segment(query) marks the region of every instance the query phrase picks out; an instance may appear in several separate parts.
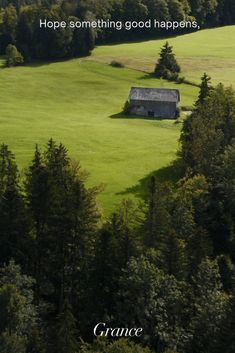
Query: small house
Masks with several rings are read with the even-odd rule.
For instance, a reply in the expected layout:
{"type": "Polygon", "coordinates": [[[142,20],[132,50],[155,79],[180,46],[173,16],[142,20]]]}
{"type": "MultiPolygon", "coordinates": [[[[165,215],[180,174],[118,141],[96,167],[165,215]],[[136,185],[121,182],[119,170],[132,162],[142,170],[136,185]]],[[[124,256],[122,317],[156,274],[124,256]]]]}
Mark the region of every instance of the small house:
{"type": "Polygon", "coordinates": [[[178,114],[178,109],[180,101],[180,95],[179,90],[175,89],[149,88],[132,87],[129,95],[128,101],[129,105],[129,110],[130,114],[142,116],[151,117],[171,119],[177,118],[178,114]]]}

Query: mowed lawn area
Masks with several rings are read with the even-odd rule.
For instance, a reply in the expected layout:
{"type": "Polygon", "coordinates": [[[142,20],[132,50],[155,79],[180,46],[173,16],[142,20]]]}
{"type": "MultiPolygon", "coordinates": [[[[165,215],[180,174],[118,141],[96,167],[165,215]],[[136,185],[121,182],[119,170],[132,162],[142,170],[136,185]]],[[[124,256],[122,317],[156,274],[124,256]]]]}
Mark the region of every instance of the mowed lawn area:
{"type": "Polygon", "coordinates": [[[140,180],[158,169],[168,165],[173,159],[178,147],[178,141],[181,125],[169,120],[153,120],[130,118],[119,115],[126,100],[131,86],[162,87],[174,87],[179,88],[181,92],[183,105],[192,105],[198,92],[197,88],[185,85],[178,85],[146,77],[140,72],[129,69],[117,69],[104,64],[79,60],[7,69],[0,68],[0,141],[10,146],[11,150],[15,153],[18,164],[22,168],[26,166],[32,158],[35,144],[44,147],[48,139],[52,137],[57,141],[65,144],[73,158],[80,160],[82,165],[90,174],[88,181],[89,186],[104,183],[104,190],[99,197],[99,201],[105,213],[110,212],[123,197],[132,197],[131,193],[124,196],[125,190],[138,184],[140,180]]]}
{"type": "MultiPolygon", "coordinates": [[[[200,78],[203,72],[207,72],[213,78],[213,85],[222,82],[226,85],[231,85],[235,86],[235,26],[227,26],[219,28],[203,30],[190,34],[168,38],[169,43],[173,46],[178,60],[182,68],[182,76],[196,83],[200,82],[200,78]]],[[[166,39],[162,40],[151,40],[143,42],[127,44],[123,44],[110,46],[101,46],[96,49],[88,60],[92,60],[108,63],[115,59],[120,61],[128,67],[147,72],[152,72],[156,63],[160,49],[164,44],[166,39]]]]}

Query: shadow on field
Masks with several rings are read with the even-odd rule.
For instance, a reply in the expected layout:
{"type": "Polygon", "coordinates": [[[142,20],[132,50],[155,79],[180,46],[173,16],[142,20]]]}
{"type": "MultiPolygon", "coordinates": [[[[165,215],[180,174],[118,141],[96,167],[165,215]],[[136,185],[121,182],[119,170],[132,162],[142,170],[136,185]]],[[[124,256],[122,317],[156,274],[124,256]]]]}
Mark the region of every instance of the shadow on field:
{"type": "MultiPolygon", "coordinates": [[[[134,120],[139,119],[155,121],[167,121],[168,119],[162,118],[151,117],[145,116],[133,115],[129,115],[122,113],[124,112],[119,112],[121,113],[114,114],[110,116],[109,117],[109,118],[114,119],[130,119],[134,120]]],[[[173,120],[171,119],[169,119],[169,120],[173,120]]],[[[174,121],[177,122],[177,120],[174,121]]]]}
{"type": "MultiPolygon", "coordinates": [[[[36,59],[29,62],[26,62],[26,67],[36,68],[44,66],[48,66],[52,64],[68,62],[72,60],[78,59],[82,59],[86,57],[86,56],[80,56],[82,57],[76,58],[70,58],[46,59],[39,60],[38,58],[36,61],[36,59]]],[[[87,56],[88,58],[90,55],[87,56]]]]}
{"type": "Polygon", "coordinates": [[[169,183],[174,185],[175,184],[183,177],[183,171],[182,167],[178,161],[176,160],[170,165],[166,167],[161,168],[156,171],[149,174],[143,178],[139,180],[137,184],[129,188],[128,188],[121,192],[117,193],[117,195],[125,195],[132,194],[139,198],[144,199],[145,201],[148,196],[151,177],[154,176],[156,179],[157,183],[169,183]]]}
{"type": "Polygon", "coordinates": [[[151,73],[147,73],[147,72],[142,76],[137,79],[140,80],[145,80],[154,79],[152,78],[156,79],[156,77],[154,73],[153,72],[151,73]]]}

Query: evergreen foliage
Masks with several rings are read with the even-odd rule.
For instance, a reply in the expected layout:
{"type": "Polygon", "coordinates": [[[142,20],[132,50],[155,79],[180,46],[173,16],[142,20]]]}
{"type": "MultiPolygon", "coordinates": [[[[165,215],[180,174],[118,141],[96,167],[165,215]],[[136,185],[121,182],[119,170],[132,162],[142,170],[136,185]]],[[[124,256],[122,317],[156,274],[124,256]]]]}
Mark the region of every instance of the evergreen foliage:
{"type": "MultiPolygon", "coordinates": [[[[119,0],[97,1],[91,0],[69,1],[49,0],[45,2],[38,2],[34,0],[0,0],[0,54],[5,54],[6,49],[9,44],[17,47],[26,62],[36,59],[46,60],[73,57],[79,57],[90,54],[96,43],[108,43],[121,40],[146,38],[158,35],[160,30],[152,26],[152,29],[134,28],[129,31],[110,28],[72,28],[68,27],[55,29],[39,27],[39,19],[46,19],[50,21],[64,21],[68,23],[72,21],[87,21],[99,19],[109,19],[113,21],[145,21],[149,19],[160,21],[197,21],[200,26],[208,27],[235,23],[235,8],[233,0],[137,0],[119,0]]],[[[22,63],[22,57],[18,52],[14,61],[22,63]]],[[[172,33],[181,33],[185,30],[179,26],[178,30],[168,31],[172,33]]],[[[173,75],[164,70],[164,76],[173,75]]],[[[173,76],[177,77],[177,70],[173,76]]]]}
{"type": "Polygon", "coordinates": [[[0,352],[5,353],[102,353],[153,353],[218,353],[222,351],[229,353],[234,349],[234,314],[234,210],[234,155],[233,128],[234,92],[220,85],[211,91],[210,95],[185,122],[182,133],[182,157],[190,152],[193,160],[184,159],[186,171],[183,178],[175,186],[159,183],[154,176],[150,179],[149,190],[144,203],[138,208],[129,200],[125,200],[109,218],[101,222],[95,199],[98,189],[85,187],[86,174],[78,164],[71,160],[65,147],[51,139],[43,152],[36,145],[34,157],[24,176],[19,174],[14,157],[6,145],[2,145],[0,151],[0,256],[1,260],[0,277],[0,352]],[[96,339],[93,343],[93,328],[99,322],[104,322],[113,327],[143,327],[144,333],[138,341],[123,339],[96,339]],[[221,133],[220,147],[214,151],[213,162],[208,170],[208,140],[194,131],[204,125],[208,137],[212,129],[221,133]],[[199,156],[195,145],[202,147],[204,142],[206,147],[199,156]]]}
{"type": "Polygon", "coordinates": [[[160,57],[157,64],[156,63],[155,72],[155,76],[158,78],[163,78],[169,80],[176,80],[181,70],[173,52],[173,47],[169,45],[167,41],[161,50],[160,57]]]}
{"type": "Polygon", "coordinates": [[[211,88],[210,85],[211,78],[205,73],[204,74],[201,79],[201,82],[199,96],[197,101],[196,102],[196,107],[204,103],[207,97],[209,96],[211,88]]]}

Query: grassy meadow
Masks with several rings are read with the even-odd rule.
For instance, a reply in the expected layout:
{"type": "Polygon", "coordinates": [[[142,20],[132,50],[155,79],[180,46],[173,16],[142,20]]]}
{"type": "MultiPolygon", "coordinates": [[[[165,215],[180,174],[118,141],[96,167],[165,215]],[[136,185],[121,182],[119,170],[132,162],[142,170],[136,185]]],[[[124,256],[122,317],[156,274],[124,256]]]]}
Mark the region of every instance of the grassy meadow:
{"type": "MultiPolygon", "coordinates": [[[[153,172],[163,170],[174,158],[177,149],[181,125],[169,120],[151,120],[132,117],[128,118],[120,114],[129,92],[131,86],[178,88],[181,93],[181,105],[191,106],[198,95],[198,88],[188,85],[180,85],[153,78],[148,74],[156,60],[160,48],[164,41],[157,40],[138,43],[97,47],[91,57],[61,62],[13,68],[0,68],[0,142],[8,144],[16,156],[20,168],[26,167],[32,157],[35,144],[44,147],[49,138],[53,137],[56,141],[64,143],[73,158],[80,160],[83,168],[89,172],[88,185],[104,184],[104,189],[98,200],[107,215],[121,199],[136,196],[145,178],[153,172]],[[126,64],[126,68],[118,69],[108,65],[112,59],[118,59],[126,64]]],[[[235,27],[226,27],[220,29],[208,30],[171,39],[180,62],[183,66],[183,72],[188,79],[197,80],[205,70],[217,80],[223,80],[226,84],[235,82],[235,47],[228,36],[235,36],[235,27]],[[209,65],[210,70],[206,70],[206,65],[209,65]]]]}
{"type": "MultiPolygon", "coordinates": [[[[233,85],[235,88],[235,46],[234,42],[235,34],[235,26],[228,26],[219,28],[203,30],[190,34],[168,38],[169,43],[174,46],[174,51],[181,66],[182,70],[182,76],[198,84],[203,72],[207,72],[213,79],[213,85],[222,82],[226,85],[233,85]]],[[[96,49],[88,60],[93,60],[106,63],[110,62],[114,59],[122,62],[128,67],[138,70],[148,72],[152,72],[158,57],[161,48],[167,39],[160,39],[136,43],[107,46],[101,46],[96,49]]]]}

